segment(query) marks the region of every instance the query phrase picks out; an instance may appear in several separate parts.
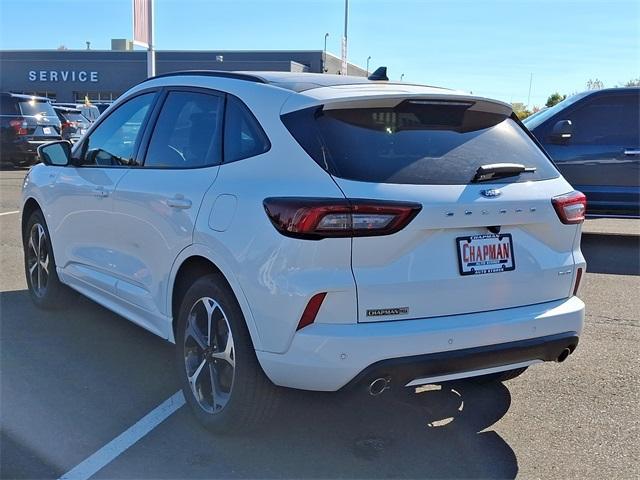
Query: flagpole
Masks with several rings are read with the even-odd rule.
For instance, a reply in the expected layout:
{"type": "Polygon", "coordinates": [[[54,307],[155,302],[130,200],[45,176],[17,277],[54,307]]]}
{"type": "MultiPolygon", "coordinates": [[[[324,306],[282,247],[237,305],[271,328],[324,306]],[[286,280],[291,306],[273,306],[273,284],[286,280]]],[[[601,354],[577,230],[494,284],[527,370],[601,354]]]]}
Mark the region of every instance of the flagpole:
{"type": "Polygon", "coordinates": [[[148,78],[152,77],[156,75],[155,43],[155,30],[154,23],[155,17],[154,4],[154,0],[149,0],[149,10],[148,8],[149,16],[149,22],[148,26],[149,30],[149,44],[147,54],[147,74],[148,78]]]}

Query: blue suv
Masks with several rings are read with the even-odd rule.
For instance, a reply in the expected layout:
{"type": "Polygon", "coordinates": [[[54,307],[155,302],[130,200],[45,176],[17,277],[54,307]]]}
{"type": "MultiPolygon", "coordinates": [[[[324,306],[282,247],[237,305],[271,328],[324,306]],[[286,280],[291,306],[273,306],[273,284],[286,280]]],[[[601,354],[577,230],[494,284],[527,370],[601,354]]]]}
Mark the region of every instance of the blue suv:
{"type": "Polygon", "coordinates": [[[587,195],[588,214],[640,216],[640,87],[593,90],[577,94],[524,121],[554,161],[564,177],[576,188],[587,195]]]}

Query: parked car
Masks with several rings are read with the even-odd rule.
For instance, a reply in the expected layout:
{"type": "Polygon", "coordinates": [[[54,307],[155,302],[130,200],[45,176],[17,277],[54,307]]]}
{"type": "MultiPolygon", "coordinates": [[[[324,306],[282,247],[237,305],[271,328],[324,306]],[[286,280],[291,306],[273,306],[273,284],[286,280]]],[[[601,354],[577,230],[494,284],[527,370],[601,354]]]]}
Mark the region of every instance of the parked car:
{"type": "Polygon", "coordinates": [[[0,162],[4,164],[21,165],[28,165],[34,163],[37,158],[37,147],[44,143],[60,139],[60,122],[50,103],[47,98],[2,92],[0,98],[0,162]]]}
{"type": "Polygon", "coordinates": [[[73,108],[78,109],[92,124],[99,117],[101,112],[98,107],[92,104],[80,103],[82,104],[68,103],[58,103],[55,105],[73,108]]]}
{"type": "Polygon", "coordinates": [[[623,215],[640,216],[640,87],[595,90],[584,92],[570,97],[533,117],[523,120],[525,124],[543,145],[563,175],[573,186],[586,194],[589,207],[588,214],[623,215]]]}
{"type": "Polygon", "coordinates": [[[576,348],[583,327],[584,303],[576,296],[586,264],[579,247],[586,198],[567,183],[505,103],[443,89],[324,74],[194,72],[162,75],[143,82],[123,95],[76,145],[60,141],[40,148],[44,164],[31,169],[23,192],[22,221],[27,282],[33,302],[44,309],[67,305],[66,285],[176,345],[176,364],[185,398],[200,422],[216,431],[238,431],[268,416],[278,397],[278,386],[320,391],[354,388],[371,394],[468,377],[492,375],[498,379],[514,378],[536,362],[565,360],[576,348]]]}
{"type": "Polygon", "coordinates": [[[79,140],[89,127],[91,122],[87,118],[83,116],[80,110],[68,107],[64,107],[56,105],[54,109],[61,122],[61,135],[63,140],[69,140],[72,144],[79,140]]]}
{"type": "Polygon", "coordinates": [[[110,103],[94,103],[93,105],[99,110],[100,114],[101,114],[108,109],[108,107],[112,104],[110,103]]]}

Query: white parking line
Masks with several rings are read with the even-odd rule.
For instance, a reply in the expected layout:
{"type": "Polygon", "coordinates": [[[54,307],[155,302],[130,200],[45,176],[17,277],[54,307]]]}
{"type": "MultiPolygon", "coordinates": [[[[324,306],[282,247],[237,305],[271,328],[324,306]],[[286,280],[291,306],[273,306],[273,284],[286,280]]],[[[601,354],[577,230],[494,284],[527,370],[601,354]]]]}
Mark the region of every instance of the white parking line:
{"type": "Polygon", "coordinates": [[[165,420],[167,418],[185,404],[185,400],[181,391],[178,391],[121,434],[87,458],[75,467],[60,477],[60,479],[86,480],[112,461],[165,420]]]}
{"type": "Polygon", "coordinates": [[[18,211],[14,211],[4,212],[0,213],[0,216],[10,215],[11,214],[15,214],[19,213],[19,209],[18,211]]]}

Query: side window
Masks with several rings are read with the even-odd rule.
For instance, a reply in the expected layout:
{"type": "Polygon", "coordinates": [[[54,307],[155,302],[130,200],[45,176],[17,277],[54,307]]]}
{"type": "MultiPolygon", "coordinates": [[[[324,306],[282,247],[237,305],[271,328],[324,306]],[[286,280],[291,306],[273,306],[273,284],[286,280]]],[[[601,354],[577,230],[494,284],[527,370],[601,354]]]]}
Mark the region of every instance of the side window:
{"type": "Polygon", "coordinates": [[[221,162],[222,148],[221,131],[224,97],[218,95],[193,92],[173,91],[168,94],[163,105],[151,138],[145,159],[145,166],[163,168],[193,168],[217,165],[221,162]]]}
{"type": "Polygon", "coordinates": [[[85,142],[82,149],[83,165],[111,166],[134,165],[136,149],[140,139],[145,119],[153,102],[155,93],[147,93],[135,97],[117,108],[94,130],[85,142]]]}
{"type": "Polygon", "coordinates": [[[574,131],[571,143],[580,144],[599,144],[629,146],[635,146],[638,142],[640,101],[640,97],[636,95],[611,95],[591,101],[584,106],[577,109],[568,116],[572,122],[574,131]]]}
{"type": "Polygon", "coordinates": [[[258,122],[244,104],[230,94],[227,98],[227,103],[225,121],[224,144],[224,162],[227,163],[261,154],[269,150],[270,143],[258,122]]]}

